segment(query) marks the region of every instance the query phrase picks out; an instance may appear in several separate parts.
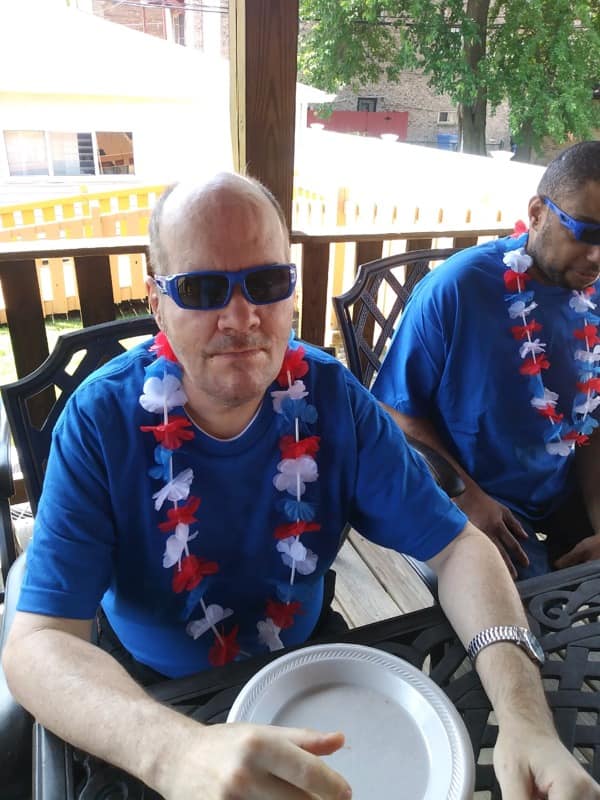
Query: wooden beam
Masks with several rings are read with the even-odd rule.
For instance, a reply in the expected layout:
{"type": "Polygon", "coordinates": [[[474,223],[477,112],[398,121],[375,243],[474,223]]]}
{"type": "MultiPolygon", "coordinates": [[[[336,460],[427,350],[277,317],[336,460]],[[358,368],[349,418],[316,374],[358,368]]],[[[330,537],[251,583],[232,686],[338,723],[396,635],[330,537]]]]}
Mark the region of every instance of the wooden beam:
{"type": "Polygon", "coordinates": [[[283,208],[287,223],[291,228],[294,149],[297,39],[298,35],[298,0],[230,0],[229,7],[230,33],[230,85],[233,158],[235,170],[245,171],[265,184],[273,193],[283,208]]]}
{"type": "Polygon", "coordinates": [[[43,362],[49,353],[42,304],[37,276],[35,261],[28,259],[0,262],[0,277],[6,310],[6,314],[17,374],[20,379],[31,372],[43,362]]]}
{"type": "Polygon", "coordinates": [[[75,256],[75,269],[81,312],[82,323],[84,327],[115,319],[115,304],[113,295],[110,268],[110,255],[75,256]]]}

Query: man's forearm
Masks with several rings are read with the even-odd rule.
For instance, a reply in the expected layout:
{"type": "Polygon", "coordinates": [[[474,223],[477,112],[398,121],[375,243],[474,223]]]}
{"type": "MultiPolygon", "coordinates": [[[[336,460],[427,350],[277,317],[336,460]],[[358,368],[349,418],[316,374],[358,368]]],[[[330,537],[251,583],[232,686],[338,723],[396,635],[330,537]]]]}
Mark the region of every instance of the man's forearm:
{"type": "Polygon", "coordinates": [[[64,631],[45,629],[33,633],[8,644],[3,662],[12,693],[44,726],[69,742],[135,775],[153,788],[159,788],[161,781],[161,769],[170,762],[170,751],[189,736],[189,728],[198,724],[153,700],[146,693],[111,656],[100,649],[64,631]]]}
{"type": "Polygon", "coordinates": [[[430,420],[424,417],[413,417],[402,413],[383,403],[380,403],[383,407],[392,417],[405,434],[411,436],[432,448],[442,455],[452,466],[460,476],[467,487],[476,486],[475,482],[444,446],[438,434],[430,420]]]}
{"type": "MultiPolygon", "coordinates": [[[[497,625],[528,626],[520,598],[497,550],[480,531],[468,523],[463,533],[440,554],[430,561],[438,576],[438,586],[440,602],[453,627],[466,647],[473,637],[483,629],[497,625]]],[[[520,648],[510,643],[496,643],[482,650],[477,659],[476,668],[501,725],[524,720],[543,728],[553,728],[553,722],[545,699],[538,668],[520,648]]]]}

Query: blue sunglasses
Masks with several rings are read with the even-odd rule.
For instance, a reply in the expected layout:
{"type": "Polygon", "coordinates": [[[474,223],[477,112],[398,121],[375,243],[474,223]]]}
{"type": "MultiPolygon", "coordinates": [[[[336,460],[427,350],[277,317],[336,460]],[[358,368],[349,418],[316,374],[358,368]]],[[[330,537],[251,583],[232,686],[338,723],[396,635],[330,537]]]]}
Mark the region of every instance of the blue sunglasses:
{"type": "Polygon", "coordinates": [[[180,308],[198,310],[215,310],[223,308],[230,302],[234,287],[238,284],[246,300],[254,305],[263,305],[278,302],[288,298],[292,295],[296,282],[297,272],[295,264],[272,264],[252,267],[237,271],[196,271],[165,276],[155,275],[153,279],[160,291],[170,297],[180,308]]]}
{"type": "Polygon", "coordinates": [[[543,197],[543,202],[558,218],[562,225],[571,231],[576,240],[591,245],[600,245],[600,224],[583,222],[572,217],[561,209],[547,197],[543,197]]]}

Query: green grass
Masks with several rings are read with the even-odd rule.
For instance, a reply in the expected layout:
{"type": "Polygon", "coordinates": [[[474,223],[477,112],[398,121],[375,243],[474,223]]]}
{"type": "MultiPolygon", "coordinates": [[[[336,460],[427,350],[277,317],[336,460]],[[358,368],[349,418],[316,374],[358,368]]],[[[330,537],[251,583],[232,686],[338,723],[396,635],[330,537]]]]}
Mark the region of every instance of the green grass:
{"type": "MultiPolygon", "coordinates": [[[[12,350],[8,327],[7,325],[0,325],[0,384],[11,382],[17,379],[16,370],[12,350]]],[[[59,336],[63,333],[81,328],[81,319],[74,317],[70,319],[62,318],[56,318],[53,320],[47,320],[46,325],[46,332],[50,352],[52,351],[59,336]]]]}
{"type": "MultiPolygon", "coordinates": [[[[0,385],[16,381],[17,377],[8,327],[7,325],[0,325],[0,385]]],[[[52,352],[58,338],[61,334],[82,328],[81,319],[78,313],[72,312],[71,317],[58,316],[46,319],[46,333],[48,341],[49,352],[52,352]]],[[[146,305],[135,306],[131,303],[117,307],[117,316],[121,318],[136,316],[142,313],[146,313],[146,305]]]]}

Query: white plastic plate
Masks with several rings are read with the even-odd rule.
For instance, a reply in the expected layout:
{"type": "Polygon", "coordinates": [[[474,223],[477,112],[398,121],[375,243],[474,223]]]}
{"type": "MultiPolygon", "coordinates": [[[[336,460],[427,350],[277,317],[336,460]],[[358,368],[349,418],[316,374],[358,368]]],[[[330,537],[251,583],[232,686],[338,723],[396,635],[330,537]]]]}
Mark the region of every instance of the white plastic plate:
{"type": "Polygon", "coordinates": [[[329,765],[343,775],[353,788],[353,800],[471,800],[474,786],[474,761],[470,740],[462,719],[443,691],[427,676],[404,660],[374,648],[348,643],[306,647],[283,656],[264,667],[244,686],[230,710],[228,721],[310,728],[326,731],[342,731],[346,736],[345,747],[325,759],[329,765]]]}

